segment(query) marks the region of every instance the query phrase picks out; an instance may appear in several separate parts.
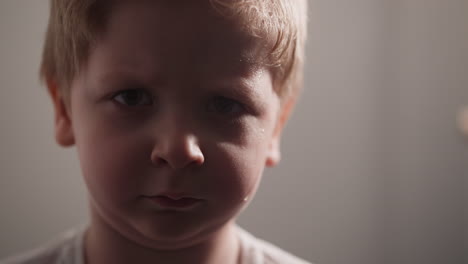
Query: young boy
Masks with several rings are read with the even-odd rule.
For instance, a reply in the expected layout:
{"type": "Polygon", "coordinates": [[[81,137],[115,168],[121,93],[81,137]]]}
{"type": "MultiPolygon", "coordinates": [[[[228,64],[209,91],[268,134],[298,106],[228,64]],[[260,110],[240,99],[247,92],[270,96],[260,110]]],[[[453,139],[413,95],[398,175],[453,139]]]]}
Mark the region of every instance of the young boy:
{"type": "Polygon", "coordinates": [[[235,225],[235,218],[250,201],[258,187],[264,167],[276,165],[280,158],[279,144],[281,132],[301,87],[306,27],[306,0],[180,0],[176,1],[150,0],[52,0],[50,18],[42,62],[41,75],[47,86],[55,108],[55,138],[61,146],[76,146],[84,179],[89,193],[91,220],[87,227],[67,234],[51,244],[3,263],[62,263],[85,264],[154,263],[257,264],[272,263],[295,264],[307,262],[251,235],[235,225]]]}

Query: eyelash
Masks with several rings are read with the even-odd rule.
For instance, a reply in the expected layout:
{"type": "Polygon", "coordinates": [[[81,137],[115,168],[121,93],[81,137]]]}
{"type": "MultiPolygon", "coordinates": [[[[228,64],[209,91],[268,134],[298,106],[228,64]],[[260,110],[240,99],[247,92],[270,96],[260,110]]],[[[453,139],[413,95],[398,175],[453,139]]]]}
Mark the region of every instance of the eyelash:
{"type": "MultiPolygon", "coordinates": [[[[127,107],[133,107],[140,106],[153,105],[155,99],[150,95],[143,89],[126,89],[128,90],[123,90],[116,93],[112,96],[112,99],[118,102],[118,103],[127,107]],[[141,96],[145,96],[151,102],[147,102],[142,104],[131,105],[121,101],[117,100],[118,97],[129,92],[138,92],[138,99],[141,99],[141,96]]],[[[207,105],[206,110],[209,112],[217,113],[221,115],[239,115],[246,111],[245,105],[233,99],[227,97],[221,96],[214,96],[207,105]]]]}
{"type": "MultiPolygon", "coordinates": [[[[149,97],[150,102],[142,105],[152,105],[153,103],[153,99],[147,92],[142,89],[128,89],[126,90],[120,91],[113,95],[112,98],[114,100],[123,105],[131,107],[135,107],[135,105],[131,105],[124,103],[123,103],[116,99],[117,98],[121,95],[131,92],[136,92],[140,93],[137,95],[141,96],[142,95],[147,97],[148,99],[149,97]]],[[[138,98],[141,99],[141,97],[138,98]]]]}
{"type": "Polygon", "coordinates": [[[245,106],[241,103],[233,99],[222,96],[216,96],[210,102],[207,107],[207,111],[210,112],[215,112],[221,115],[238,115],[244,112],[245,110],[245,106]]]}

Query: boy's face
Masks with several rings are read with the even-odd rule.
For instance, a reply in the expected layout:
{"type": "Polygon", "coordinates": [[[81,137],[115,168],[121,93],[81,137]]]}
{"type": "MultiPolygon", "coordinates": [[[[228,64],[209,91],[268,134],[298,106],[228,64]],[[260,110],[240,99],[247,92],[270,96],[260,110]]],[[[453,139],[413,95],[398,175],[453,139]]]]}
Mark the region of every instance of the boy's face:
{"type": "Polygon", "coordinates": [[[63,145],[76,144],[83,174],[90,193],[92,214],[135,242],[156,248],[175,248],[189,245],[207,236],[232,219],[255,193],[265,165],[274,165],[278,160],[278,143],[282,122],[277,122],[280,112],[280,100],[273,90],[270,72],[254,63],[261,48],[253,39],[235,30],[235,26],[213,15],[206,4],[195,1],[126,1],[113,10],[107,24],[106,32],[98,40],[83,71],[75,78],[71,90],[71,105],[68,111],[60,111],[60,101],[56,100],[56,138],[63,145]]]}

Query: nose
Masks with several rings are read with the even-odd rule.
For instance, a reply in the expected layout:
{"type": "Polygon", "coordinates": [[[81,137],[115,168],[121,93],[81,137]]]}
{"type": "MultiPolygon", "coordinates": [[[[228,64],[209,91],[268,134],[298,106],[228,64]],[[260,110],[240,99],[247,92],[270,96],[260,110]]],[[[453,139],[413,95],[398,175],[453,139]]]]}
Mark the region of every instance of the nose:
{"type": "Polygon", "coordinates": [[[160,134],[151,154],[151,161],[153,165],[157,167],[168,166],[174,169],[182,169],[189,166],[201,166],[204,162],[204,156],[199,144],[198,139],[192,134],[181,131],[172,131],[170,129],[165,132],[160,134]]]}

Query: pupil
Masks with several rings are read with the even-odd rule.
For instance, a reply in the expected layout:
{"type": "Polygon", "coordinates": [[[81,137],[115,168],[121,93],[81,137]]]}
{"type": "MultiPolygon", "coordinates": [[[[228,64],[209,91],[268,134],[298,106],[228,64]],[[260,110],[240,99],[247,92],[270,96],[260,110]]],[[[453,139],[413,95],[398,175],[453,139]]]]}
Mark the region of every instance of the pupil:
{"type": "Polygon", "coordinates": [[[223,112],[230,112],[228,111],[232,110],[233,105],[231,101],[225,98],[218,98],[216,104],[218,111],[223,112]]]}
{"type": "Polygon", "coordinates": [[[141,93],[138,91],[127,91],[124,95],[125,101],[129,104],[134,104],[138,103],[138,102],[140,98],[141,93]]]}

